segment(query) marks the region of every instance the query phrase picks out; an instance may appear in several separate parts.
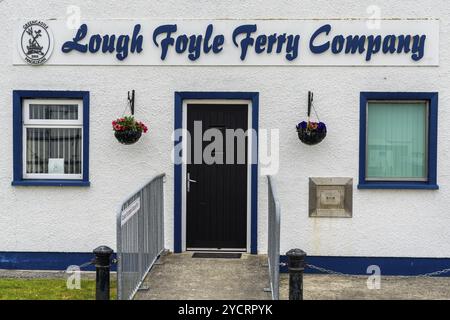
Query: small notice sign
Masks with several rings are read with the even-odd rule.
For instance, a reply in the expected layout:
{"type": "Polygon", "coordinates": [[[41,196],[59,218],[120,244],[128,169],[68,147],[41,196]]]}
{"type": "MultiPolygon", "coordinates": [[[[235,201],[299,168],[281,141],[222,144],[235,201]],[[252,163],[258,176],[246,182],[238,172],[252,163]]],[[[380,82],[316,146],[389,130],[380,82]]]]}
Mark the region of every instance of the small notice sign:
{"type": "Polygon", "coordinates": [[[64,158],[49,158],[48,163],[48,173],[51,174],[64,174],[64,158]]]}
{"type": "Polygon", "coordinates": [[[132,202],[129,206],[122,210],[121,219],[121,224],[122,226],[140,210],[141,205],[140,198],[138,198],[132,202]]]}

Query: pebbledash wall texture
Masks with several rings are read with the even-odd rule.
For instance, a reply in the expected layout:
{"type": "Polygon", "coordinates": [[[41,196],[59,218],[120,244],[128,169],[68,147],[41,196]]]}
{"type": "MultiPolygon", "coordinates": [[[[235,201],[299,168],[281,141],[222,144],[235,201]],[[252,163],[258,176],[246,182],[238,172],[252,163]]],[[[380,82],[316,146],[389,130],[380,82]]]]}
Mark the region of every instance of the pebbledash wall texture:
{"type": "MultiPolygon", "coordinates": [[[[312,256],[325,257],[367,257],[450,258],[450,168],[448,164],[450,151],[450,53],[450,4],[446,1],[325,1],[202,1],[189,2],[172,0],[160,1],[50,1],[40,0],[26,1],[4,0],[0,4],[3,21],[0,37],[0,117],[1,121],[0,192],[0,251],[6,257],[5,253],[56,252],[85,253],[102,244],[116,247],[116,214],[119,204],[133,191],[153,176],[164,171],[167,175],[165,186],[165,240],[167,249],[174,249],[174,171],[172,161],[174,114],[174,93],[178,91],[231,91],[259,93],[259,128],[280,130],[279,168],[276,179],[282,209],[281,226],[281,253],[298,246],[312,256]],[[392,66],[171,66],[41,66],[13,65],[12,56],[18,45],[13,41],[17,28],[16,19],[66,19],[68,6],[77,5],[81,10],[81,18],[90,20],[123,18],[148,19],[231,19],[347,19],[368,17],[367,9],[372,3],[380,7],[382,19],[434,18],[440,21],[439,66],[408,67],[392,66]],[[388,92],[438,92],[437,190],[361,190],[357,188],[359,171],[360,93],[365,91],[388,92]],[[14,90],[55,90],[88,91],[90,95],[90,187],[74,187],[12,186],[13,172],[13,121],[12,94],[14,90]],[[353,177],[353,218],[344,219],[310,218],[308,214],[309,177],[353,177]],[[149,125],[149,132],[136,145],[124,146],[116,142],[111,127],[111,121],[122,114],[126,101],[126,90],[136,89],[136,117],[149,125]],[[305,117],[307,90],[314,90],[314,99],[321,118],[328,125],[328,136],[321,144],[311,147],[301,144],[294,126],[305,117]]],[[[267,249],[267,180],[260,175],[258,199],[258,253],[265,253],[267,249]]],[[[4,267],[15,265],[5,258],[4,267]]]]}

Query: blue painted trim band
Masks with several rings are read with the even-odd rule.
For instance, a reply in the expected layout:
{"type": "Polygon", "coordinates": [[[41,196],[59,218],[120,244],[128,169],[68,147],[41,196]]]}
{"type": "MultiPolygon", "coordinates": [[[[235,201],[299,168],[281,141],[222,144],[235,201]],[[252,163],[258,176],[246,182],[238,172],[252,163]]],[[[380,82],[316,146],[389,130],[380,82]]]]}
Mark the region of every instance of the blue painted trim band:
{"type": "MultiPolygon", "coordinates": [[[[174,253],[182,253],[182,164],[175,164],[174,169],[174,253]]],[[[183,116],[182,111],[182,101],[183,99],[181,95],[175,92],[175,110],[174,129],[176,130],[182,128],[182,120],[183,116]]],[[[182,137],[180,137],[178,141],[176,140],[173,142],[175,147],[178,143],[182,143],[182,137]]]]}
{"type": "Polygon", "coordinates": [[[22,181],[22,168],[23,160],[22,145],[23,137],[22,125],[23,121],[22,104],[22,94],[18,91],[13,91],[13,181],[22,181]]]}
{"type": "MultiPolygon", "coordinates": [[[[368,266],[375,265],[380,266],[382,275],[401,276],[412,276],[441,270],[450,268],[450,258],[410,258],[388,257],[347,257],[325,256],[307,256],[306,262],[316,266],[348,274],[361,275],[368,275],[366,272],[368,266]]],[[[88,252],[78,253],[50,252],[0,252],[0,269],[15,270],[66,270],[69,265],[81,265],[93,259],[94,255],[88,252]]],[[[322,274],[312,268],[306,268],[305,272],[312,274],[322,274]]],[[[92,265],[81,269],[84,271],[92,271],[96,269],[92,265]]],[[[281,256],[281,262],[287,262],[287,256],[281,256]]],[[[281,272],[287,272],[287,266],[281,267],[281,272]]],[[[111,265],[112,270],[116,271],[116,265],[111,265]]],[[[450,276],[450,272],[442,276],[450,276]]],[[[113,258],[116,257],[114,253],[113,258]]]]}
{"type": "Polygon", "coordinates": [[[439,189],[437,182],[437,145],[438,123],[438,98],[439,96],[437,92],[360,92],[360,119],[359,164],[359,180],[358,189],[412,189],[435,190],[439,189]],[[423,182],[379,181],[381,182],[366,181],[366,153],[367,103],[371,100],[427,100],[429,103],[429,122],[428,145],[428,182],[423,182]]]}
{"type": "Polygon", "coordinates": [[[58,186],[63,187],[61,186],[72,187],[87,187],[91,186],[89,181],[75,180],[21,180],[19,181],[13,181],[12,184],[14,186],[58,186]]]}
{"type": "Polygon", "coordinates": [[[360,184],[358,185],[358,189],[396,189],[425,190],[438,190],[440,186],[436,185],[429,184],[423,183],[424,184],[416,183],[366,183],[364,184],[360,184]]]}
{"type": "MultiPolygon", "coordinates": [[[[392,257],[347,257],[325,256],[307,256],[306,262],[319,267],[347,274],[356,275],[369,275],[366,271],[369,266],[376,265],[380,267],[382,275],[389,276],[413,276],[437,271],[450,268],[450,258],[414,258],[392,257]]],[[[324,274],[321,272],[307,267],[304,273],[315,274],[324,274]]],[[[279,270],[284,273],[288,272],[287,266],[283,266],[279,270]]],[[[281,262],[287,263],[287,256],[281,256],[280,259],[281,262]]],[[[450,277],[450,272],[441,275],[445,277],[450,277]]]]}
{"type": "Polygon", "coordinates": [[[86,91],[63,91],[29,90],[13,90],[13,177],[12,186],[59,186],[86,187],[90,187],[89,176],[89,152],[90,126],[89,122],[90,116],[90,94],[86,91]],[[22,101],[25,99],[83,99],[83,180],[29,180],[23,179],[23,136],[22,101]]]}
{"type": "Polygon", "coordinates": [[[89,158],[90,152],[89,154],[90,134],[90,96],[89,92],[83,92],[79,95],[83,97],[83,181],[85,184],[85,186],[90,186],[89,173],[89,169],[90,165],[89,158]]]}
{"type": "MultiPolygon", "coordinates": [[[[250,247],[251,254],[258,254],[257,246],[258,228],[257,230],[258,222],[258,180],[259,174],[258,170],[259,158],[259,143],[256,143],[256,148],[252,147],[256,154],[252,154],[252,159],[257,160],[252,164],[251,183],[251,249],[250,247]]],[[[259,137],[259,93],[255,93],[257,94],[252,95],[252,127],[256,134],[257,140],[259,137]]]]}
{"type": "MultiPolygon", "coordinates": [[[[252,100],[252,122],[253,128],[258,138],[259,122],[259,93],[255,92],[175,92],[174,103],[174,130],[182,129],[182,122],[183,116],[182,112],[183,104],[183,100],[192,99],[204,100],[213,99],[248,100],[252,100]]],[[[182,164],[174,164],[174,253],[182,253],[182,164]]],[[[255,153],[256,160],[251,169],[251,234],[251,239],[250,250],[252,254],[257,254],[257,240],[258,232],[257,228],[258,210],[258,157],[258,152],[255,153]]],[[[181,142],[181,138],[173,143],[176,145],[181,142]]]]}
{"type": "MultiPolygon", "coordinates": [[[[66,270],[68,266],[75,265],[81,265],[90,261],[95,257],[93,253],[84,252],[80,253],[47,252],[0,252],[0,269],[13,270],[66,270]]],[[[95,271],[95,266],[91,265],[80,269],[83,271],[95,271]]],[[[116,265],[114,263],[111,267],[112,271],[116,271],[116,265]]],[[[116,258],[115,253],[112,258],[116,258]]]]}

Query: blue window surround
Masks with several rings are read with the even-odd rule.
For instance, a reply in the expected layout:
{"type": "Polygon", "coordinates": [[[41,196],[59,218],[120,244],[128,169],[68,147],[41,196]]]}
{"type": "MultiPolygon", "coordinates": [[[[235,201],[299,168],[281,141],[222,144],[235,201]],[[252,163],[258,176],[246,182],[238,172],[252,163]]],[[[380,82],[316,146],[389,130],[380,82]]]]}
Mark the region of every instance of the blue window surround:
{"type": "MultiPolygon", "coordinates": [[[[182,122],[183,117],[182,113],[183,105],[183,100],[192,99],[204,100],[209,99],[252,100],[252,125],[258,137],[259,119],[259,93],[255,92],[175,92],[175,110],[174,129],[181,129],[183,125],[182,122]]],[[[182,164],[175,164],[174,167],[174,253],[182,253],[182,164]]],[[[252,163],[251,174],[251,239],[250,250],[252,254],[257,254],[257,228],[258,206],[258,159],[252,163]]],[[[173,142],[175,146],[182,141],[181,140],[173,142]]]]}
{"type": "Polygon", "coordinates": [[[439,189],[437,182],[437,142],[438,120],[438,92],[361,92],[360,97],[360,140],[359,179],[358,189],[422,189],[435,190],[439,189]],[[428,181],[424,182],[407,182],[401,181],[377,182],[365,180],[366,172],[366,130],[367,126],[366,122],[367,104],[369,100],[427,100],[429,103],[429,136],[428,147],[428,181]]]}
{"type": "Polygon", "coordinates": [[[46,91],[24,90],[14,90],[13,93],[13,180],[12,185],[17,186],[90,186],[89,177],[89,119],[90,97],[89,92],[83,91],[46,91]],[[34,99],[32,98],[47,99],[83,99],[83,180],[29,180],[23,179],[23,120],[22,103],[24,99],[34,99]]]}

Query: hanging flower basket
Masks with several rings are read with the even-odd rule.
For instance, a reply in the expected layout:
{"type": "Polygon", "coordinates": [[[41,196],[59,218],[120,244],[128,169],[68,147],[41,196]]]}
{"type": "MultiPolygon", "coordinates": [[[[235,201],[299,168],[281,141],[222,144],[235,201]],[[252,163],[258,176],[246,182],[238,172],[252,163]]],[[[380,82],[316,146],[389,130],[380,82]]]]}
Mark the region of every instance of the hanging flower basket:
{"type": "Polygon", "coordinates": [[[296,126],[297,130],[299,139],[305,144],[310,145],[314,145],[318,144],[324,140],[327,134],[327,130],[326,125],[322,122],[316,123],[318,122],[309,122],[303,121],[296,126]]]}
{"type": "Polygon", "coordinates": [[[141,122],[135,120],[133,116],[126,116],[113,121],[112,123],[114,134],[117,140],[121,143],[125,145],[130,145],[136,143],[141,137],[143,133],[147,133],[148,129],[146,125],[141,122]]]}
{"type": "Polygon", "coordinates": [[[327,134],[327,128],[325,123],[319,121],[315,122],[310,121],[311,112],[313,109],[315,114],[318,120],[319,118],[313,104],[313,94],[312,91],[308,92],[308,100],[307,121],[300,122],[296,127],[298,135],[301,142],[308,145],[314,145],[318,144],[324,140],[327,134]]]}
{"type": "Polygon", "coordinates": [[[115,134],[116,139],[121,143],[126,145],[130,145],[135,143],[139,140],[142,135],[142,132],[138,131],[134,131],[128,130],[130,131],[116,131],[115,134]]]}

